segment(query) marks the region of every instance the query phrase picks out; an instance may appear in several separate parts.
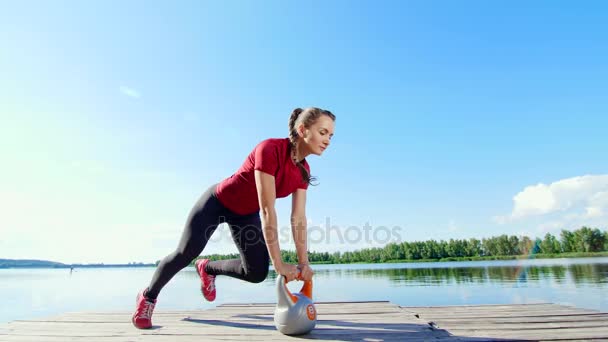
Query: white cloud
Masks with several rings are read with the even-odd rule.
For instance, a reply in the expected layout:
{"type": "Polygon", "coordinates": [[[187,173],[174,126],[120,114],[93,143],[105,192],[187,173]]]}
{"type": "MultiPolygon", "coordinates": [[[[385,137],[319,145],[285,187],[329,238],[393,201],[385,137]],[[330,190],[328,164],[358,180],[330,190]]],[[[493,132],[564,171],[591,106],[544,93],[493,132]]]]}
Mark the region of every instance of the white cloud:
{"type": "Polygon", "coordinates": [[[596,217],[603,214],[604,209],[608,208],[608,175],[587,175],[559,180],[548,185],[542,183],[525,187],[524,189],[513,197],[514,207],[509,218],[513,220],[559,212],[564,212],[564,215],[573,215],[568,211],[583,207],[584,209],[584,215],[596,217]]]}
{"type": "Polygon", "coordinates": [[[546,214],[556,209],[557,204],[557,200],[554,195],[549,186],[543,184],[539,184],[534,186],[529,186],[519,193],[513,198],[514,202],[514,208],[511,216],[514,218],[518,218],[533,215],[546,214]]]}
{"type": "Polygon", "coordinates": [[[541,233],[551,232],[566,228],[570,229],[579,227],[583,225],[596,226],[601,226],[605,224],[606,213],[608,213],[608,175],[585,175],[560,180],[547,184],[540,183],[526,187],[513,197],[513,208],[510,214],[493,217],[494,221],[500,224],[516,222],[520,224],[531,223],[541,233]]]}
{"type": "Polygon", "coordinates": [[[586,217],[600,217],[605,215],[608,208],[608,190],[606,191],[602,191],[597,193],[590,199],[587,207],[586,208],[586,217]]]}
{"type": "Polygon", "coordinates": [[[141,95],[139,91],[135,89],[125,86],[120,86],[119,88],[120,92],[127,96],[134,98],[140,98],[141,95]]]}

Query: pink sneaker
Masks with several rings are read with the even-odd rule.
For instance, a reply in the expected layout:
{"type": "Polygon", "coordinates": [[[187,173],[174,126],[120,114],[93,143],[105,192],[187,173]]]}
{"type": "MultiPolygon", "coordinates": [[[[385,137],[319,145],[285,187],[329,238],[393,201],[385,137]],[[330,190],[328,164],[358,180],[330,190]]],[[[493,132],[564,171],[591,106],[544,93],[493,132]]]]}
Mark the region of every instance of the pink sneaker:
{"type": "Polygon", "coordinates": [[[195,263],[196,270],[199,275],[201,279],[201,291],[205,299],[209,301],[214,301],[216,297],[215,280],[215,275],[211,275],[205,272],[205,267],[209,261],[209,259],[198,259],[195,263]]]}
{"type": "Polygon", "coordinates": [[[151,319],[156,302],[156,300],[147,299],[145,296],[146,289],[137,294],[136,303],[136,310],[132,317],[132,322],[134,326],[140,329],[147,329],[152,327],[151,319]]]}

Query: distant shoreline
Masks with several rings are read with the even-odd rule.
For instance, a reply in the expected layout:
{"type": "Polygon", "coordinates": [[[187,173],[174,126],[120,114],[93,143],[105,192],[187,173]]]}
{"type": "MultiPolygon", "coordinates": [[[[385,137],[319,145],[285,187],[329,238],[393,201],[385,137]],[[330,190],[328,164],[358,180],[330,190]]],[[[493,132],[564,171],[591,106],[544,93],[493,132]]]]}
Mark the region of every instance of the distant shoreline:
{"type": "Polygon", "coordinates": [[[138,263],[116,264],[107,264],[103,263],[91,264],[68,264],[45,260],[17,259],[0,259],[0,269],[30,268],[43,268],[47,269],[51,268],[58,269],[73,269],[80,268],[78,269],[89,268],[113,268],[126,267],[130,268],[137,267],[155,267],[156,263],[138,263]]]}
{"type": "Polygon", "coordinates": [[[36,266],[0,266],[0,269],[59,269],[73,269],[96,268],[135,268],[152,267],[156,267],[156,264],[133,265],[126,265],[118,264],[116,265],[86,265],[64,266],[46,266],[42,265],[36,266]]]}
{"type": "MultiPolygon", "coordinates": [[[[608,257],[608,252],[591,252],[587,253],[568,253],[546,254],[527,255],[505,256],[467,257],[454,258],[454,257],[440,259],[396,260],[390,260],[383,262],[361,262],[339,263],[317,262],[310,262],[314,265],[323,265],[372,264],[416,263],[447,262],[478,261],[507,260],[542,259],[575,258],[598,257],[608,257]]],[[[65,264],[56,262],[41,260],[24,260],[0,259],[0,269],[20,269],[27,268],[32,269],[36,268],[55,269],[112,268],[129,268],[156,267],[156,263],[139,263],[117,264],[65,264]]]]}

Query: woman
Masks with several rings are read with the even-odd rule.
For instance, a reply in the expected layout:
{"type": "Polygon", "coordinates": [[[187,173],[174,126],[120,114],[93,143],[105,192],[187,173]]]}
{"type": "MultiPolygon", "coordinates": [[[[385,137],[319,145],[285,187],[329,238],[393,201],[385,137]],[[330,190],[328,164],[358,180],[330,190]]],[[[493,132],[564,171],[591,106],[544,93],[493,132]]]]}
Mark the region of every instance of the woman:
{"type": "Polygon", "coordinates": [[[237,172],[206,190],[191,211],[177,249],[160,262],[148,287],[139,293],[136,300],[136,310],[131,320],[137,328],[143,329],[152,327],[151,317],[160,291],[178,272],[190,264],[203,250],[218,225],[227,222],[240,254],[240,259],[213,261],[201,258],[194,263],[201,280],[201,290],[205,299],[212,301],[216,298],[215,276],[224,275],[255,283],[261,282],[267,278],[270,260],[278,273],[290,281],[296,278],[300,270],[301,280],[310,280],[314,274],[308,262],[305,207],[307,187],[315,178],[310,176],[310,168],[305,158],[311,154],[321,155],[328,146],[334,133],[335,115],[326,110],[311,107],[306,109],[294,108],[289,119],[289,138],[268,138],[256,145],[237,172]],[[275,200],[292,194],[291,226],[298,258],[298,266],[282,262],[278,240],[277,217],[275,209],[275,200]]]}

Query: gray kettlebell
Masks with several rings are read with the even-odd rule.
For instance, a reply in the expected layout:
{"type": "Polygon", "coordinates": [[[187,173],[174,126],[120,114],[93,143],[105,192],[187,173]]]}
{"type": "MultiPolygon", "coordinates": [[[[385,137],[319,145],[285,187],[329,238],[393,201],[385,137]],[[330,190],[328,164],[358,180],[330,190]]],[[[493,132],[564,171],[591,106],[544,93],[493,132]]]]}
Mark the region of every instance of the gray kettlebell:
{"type": "Polygon", "coordinates": [[[287,287],[284,275],[279,275],[276,282],[278,301],[275,309],[274,320],[277,330],[286,335],[299,335],[308,333],[315,327],[317,319],[317,313],[312,298],[312,281],[305,281],[303,286],[299,293],[292,294],[287,287]]]}

